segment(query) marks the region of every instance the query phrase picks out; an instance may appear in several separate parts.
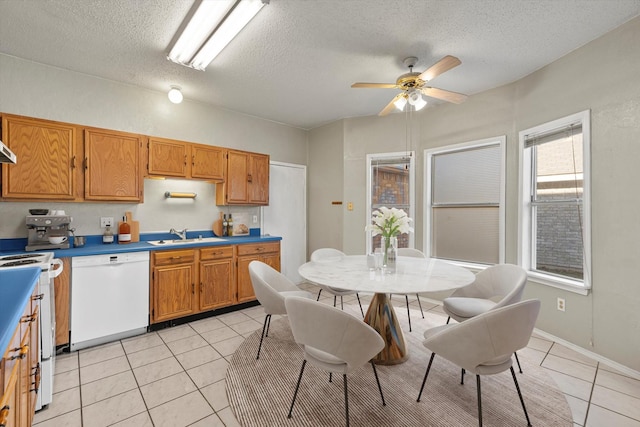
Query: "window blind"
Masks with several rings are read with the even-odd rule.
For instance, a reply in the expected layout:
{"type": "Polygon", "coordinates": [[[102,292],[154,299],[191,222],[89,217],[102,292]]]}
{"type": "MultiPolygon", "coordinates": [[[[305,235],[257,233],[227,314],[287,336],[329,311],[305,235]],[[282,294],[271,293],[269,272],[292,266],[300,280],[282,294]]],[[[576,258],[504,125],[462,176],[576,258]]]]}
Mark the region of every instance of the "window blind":
{"type": "Polygon", "coordinates": [[[582,133],[582,124],[578,122],[572,124],[541,133],[526,135],[525,134],[524,143],[525,148],[528,148],[559,140],[566,137],[570,137],[582,133]]]}

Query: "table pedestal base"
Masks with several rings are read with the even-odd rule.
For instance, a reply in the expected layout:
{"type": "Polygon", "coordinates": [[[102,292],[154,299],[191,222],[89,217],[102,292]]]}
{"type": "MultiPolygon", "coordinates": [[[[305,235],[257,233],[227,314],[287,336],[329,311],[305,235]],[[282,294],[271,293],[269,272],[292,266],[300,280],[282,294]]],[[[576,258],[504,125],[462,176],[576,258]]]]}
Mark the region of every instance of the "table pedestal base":
{"type": "Polygon", "coordinates": [[[402,330],[399,324],[393,307],[386,294],[375,293],[371,301],[369,307],[365,316],[364,321],[376,330],[381,336],[385,342],[385,347],[377,356],[372,359],[374,363],[384,365],[389,365],[402,363],[408,359],[408,354],[402,330]]]}

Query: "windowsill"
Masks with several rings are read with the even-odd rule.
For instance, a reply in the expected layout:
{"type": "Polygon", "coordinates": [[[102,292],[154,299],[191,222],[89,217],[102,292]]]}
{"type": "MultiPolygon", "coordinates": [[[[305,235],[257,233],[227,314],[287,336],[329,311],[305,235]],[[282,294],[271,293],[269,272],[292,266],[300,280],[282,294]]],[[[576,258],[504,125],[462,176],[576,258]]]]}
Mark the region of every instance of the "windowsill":
{"type": "Polygon", "coordinates": [[[532,282],[564,290],[585,296],[589,294],[590,290],[583,285],[581,281],[560,278],[558,277],[552,277],[536,272],[528,271],[528,279],[532,282]]]}

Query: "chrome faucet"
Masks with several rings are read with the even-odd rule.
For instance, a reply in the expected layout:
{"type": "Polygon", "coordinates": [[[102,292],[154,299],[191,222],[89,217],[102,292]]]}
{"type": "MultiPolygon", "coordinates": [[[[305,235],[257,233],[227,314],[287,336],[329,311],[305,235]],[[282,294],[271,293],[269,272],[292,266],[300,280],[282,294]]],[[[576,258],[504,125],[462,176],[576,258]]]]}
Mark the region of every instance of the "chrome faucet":
{"type": "Polygon", "coordinates": [[[180,237],[181,240],[186,240],[187,236],[186,237],[187,230],[186,228],[181,231],[179,231],[173,228],[171,228],[169,232],[172,234],[174,234],[180,237]]]}

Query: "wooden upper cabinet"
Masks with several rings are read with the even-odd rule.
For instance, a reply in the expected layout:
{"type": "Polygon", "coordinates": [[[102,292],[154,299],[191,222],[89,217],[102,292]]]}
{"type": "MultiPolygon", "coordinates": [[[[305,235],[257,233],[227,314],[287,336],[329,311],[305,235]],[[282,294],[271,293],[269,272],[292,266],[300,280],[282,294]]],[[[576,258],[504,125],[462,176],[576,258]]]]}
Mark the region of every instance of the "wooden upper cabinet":
{"type": "Polygon", "coordinates": [[[176,177],[181,177],[185,178],[189,176],[189,169],[190,163],[188,162],[189,152],[189,143],[185,142],[153,137],[150,137],[148,144],[148,174],[153,175],[176,177]]]}
{"type": "Polygon", "coordinates": [[[269,197],[269,156],[264,154],[255,153],[232,150],[227,150],[227,166],[225,182],[217,185],[216,190],[216,205],[268,205],[269,197]]]}
{"type": "Polygon", "coordinates": [[[222,181],[224,177],[224,149],[219,147],[160,138],[150,137],[148,145],[148,175],[153,176],[188,178],[222,181]]]}
{"type": "Polygon", "coordinates": [[[254,204],[265,205],[269,205],[269,156],[261,154],[251,154],[249,159],[250,163],[249,172],[250,170],[249,181],[249,203],[254,204]]]}
{"type": "Polygon", "coordinates": [[[143,195],[143,176],[141,168],[141,156],[143,145],[143,136],[129,133],[100,129],[85,129],[85,200],[92,200],[141,202],[143,195]]]}
{"type": "Polygon", "coordinates": [[[211,146],[200,144],[191,144],[191,178],[214,180],[222,181],[224,178],[224,149],[220,147],[211,146]]]}
{"type": "Polygon", "coordinates": [[[2,115],[2,141],[17,155],[17,164],[2,164],[2,197],[13,199],[48,199],[73,201],[81,198],[81,191],[75,184],[82,181],[76,177],[81,173],[78,146],[79,128],[75,125],[45,120],[9,115],[2,115]]]}

